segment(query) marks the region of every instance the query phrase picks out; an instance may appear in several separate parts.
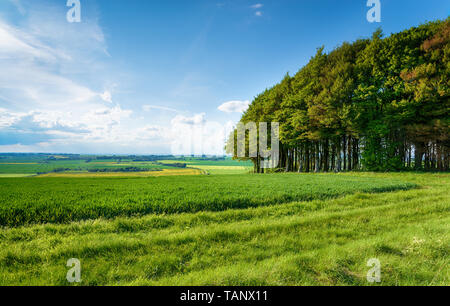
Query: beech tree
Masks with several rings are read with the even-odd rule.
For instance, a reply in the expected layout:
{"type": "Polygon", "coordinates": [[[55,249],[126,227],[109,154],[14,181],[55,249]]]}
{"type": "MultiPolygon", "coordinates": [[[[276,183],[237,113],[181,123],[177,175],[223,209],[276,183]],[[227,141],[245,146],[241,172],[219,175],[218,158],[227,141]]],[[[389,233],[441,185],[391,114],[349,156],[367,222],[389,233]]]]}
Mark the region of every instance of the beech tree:
{"type": "MultiPolygon", "coordinates": [[[[319,48],[311,60],[292,77],[287,74],[280,83],[258,95],[241,118],[241,123],[280,122],[280,163],[277,171],[318,172],[362,170],[379,171],[417,170],[442,171],[450,170],[450,18],[444,21],[431,22],[384,38],[381,30],[377,30],[370,39],[361,39],[351,43],[344,43],[326,55],[323,47],[319,48]]],[[[255,165],[255,172],[264,172],[259,166],[261,159],[260,155],[250,158],[255,165]]],[[[229,136],[237,137],[236,131],[229,136]]]]}

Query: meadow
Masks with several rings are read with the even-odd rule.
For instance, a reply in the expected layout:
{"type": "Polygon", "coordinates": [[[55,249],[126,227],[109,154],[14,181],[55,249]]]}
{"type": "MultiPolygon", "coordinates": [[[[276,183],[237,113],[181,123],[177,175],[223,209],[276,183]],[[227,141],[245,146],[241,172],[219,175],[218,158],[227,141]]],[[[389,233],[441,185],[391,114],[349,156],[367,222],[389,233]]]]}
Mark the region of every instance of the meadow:
{"type": "Polygon", "coordinates": [[[164,160],[160,162],[170,165],[172,163],[179,162],[186,163],[189,168],[194,168],[202,170],[206,174],[216,175],[217,174],[240,174],[249,173],[253,168],[253,164],[249,161],[238,161],[227,158],[228,159],[216,161],[191,158],[184,158],[180,161],[168,160],[164,160]]]}
{"type": "Polygon", "coordinates": [[[70,155],[33,154],[15,155],[5,154],[0,154],[0,177],[20,177],[33,176],[37,175],[51,177],[68,177],[81,176],[85,177],[114,176],[161,176],[161,173],[144,173],[142,172],[164,171],[168,175],[172,175],[172,173],[179,173],[180,168],[175,165],[186,164],[187,168],[191,170],[181,174],[184,175],[192,175],[198,173],[192,169],[200,170],[199,174],[237,174],[248,173],[252,168],[251,162],[241,162],[233,160],[229,158],[215,160],[206,158],[180,157],[167,160],[156,160],[150,161],[145,159],[142,161],[134,160],[128,156],[109,156],[107,160],[95,155],[76,156],[76,158],[70,155]],[[135,175],[129,172],[126,174],[118,175],[105,172],[119,170],[129,167],[135,167],[141,169],[141,175],[135,175]],[[92,173],[100,170],[104,172],[92,173]]]}
{"type": "Polygon", "coordinates": [[[68,285],[66,278],[68,258],[78,258],[82,265],[82,281],[80,285],[372,285],[366,281],[367,261],[372,258],[380,259],[382,272],[382,285],[450,285],[450,213],[450,174],[398,173],[373,173],[353,172],[337,174],[302,174],[296,173],[250,174],[251,164],[228,159],[186,158],[155,159],[143,157],[126,158],[120,157],[37,155],[0,155],[0,285],[68,285]],[[134,171],[121,172],[127,167],[133,167],[134,171]]]}
{"type": "MultiPolygon", "coordinates": [[[[171,176],[200,175],[204,173],[200,169],[190,168],[184,169],[161,169],[157,171],[153,170],[149,171],[129,172],[88,172],[67,171],[59,173],[47,173],[38,176],[41,178],[45,177],[62,178],[109,178],[114,177],[118,178],[141,177],[148,177],[171,176]]],[[[6,174],[5,177],[9,177],[6,174]]],[[[16,176],[19,177],[24,177],[22,176],[16,176]]]]}
{"type": "MultiPolygon", "coordinates": [[[[391,174],[351,173],[347,174],[298,175],[294,174],[262,175],[247,175],[248,184],[241,187],[232,183],[241,175],[219,176],[169,177],[134,179],[106,179],[100,185],[93,179],[66,179],[26,178],[0,180],[3,207],[21,193],[18,183],[29,191],[30,199],[21,203],[45,204],[39,202],[40,196],[48,200],[66,194],[68,198],[77,199],[77,205],[97,203],[98,212],[110,209],[109,202],[121,196],[132,200],[139,190],[142,196],[147,187],[166,186],[159,194],[173,200],[170,196],[180,188],[191,189],[193,197],[186,197],[186,203],[197,203],[202,211],[191,213],[150,214],[132,217],[100,218],[64,224],[49,223],[23,226],[5,227],[0,231],[0,285],[66,285],[67,259],[79,258],[82,266],[82,281],[79,285],[372,285],[366,281],[367,261],[371,258],[378,258],[381,263],[381,285],[449,285],[450,223],[450,176],[446,174],[429,174],[409,173],[391,174]],[[205,200],[212,195],[208,202],[212,204],[223,197],[214,197],[217,192],[229,200],[245,197],[258,199],[252,207],[202,207],[202,201],[192,202],[197,197],[205,200]],[[234,188],[246,188],[245,192],[239,190],[234,193],[234,188]],[[85,191],[82,198],[74,192],[85,191]],[[46,186],[50,191],[49,196],[44,193],[46,186]],[[217,189],[207,194],[212,185],[217,189]],[[99,196],[104,202],[94,200],[99,196]]],[[[64,212],[68,206],[62,205],[60,211],[64,212]]]]}
{"type": "Polygon", "coordinates": [[[82,171],[86,172],[90,170],[103,169],[114,169],[135,166],[147,170],[160,170],[169,168],[171,167],[164,166],[151,162],[146,162],[138,163],[130,161],[123,161],[119,162],[115,161],[101,160],[89,162],[85,160],[60,160],[50,161],[28,162],[6,162],[0,160],[0,174],[24,174],[33,175],[43,173],[48,173],[56,170],[72,171],[82,171]]]}
{"type": "MultiPolygon", "coordinates": [[[[19,178],[0,178],[0,226],[17,226],[38,223],[63,223],[90,219],[139,216],[150,214],[168,214],[207,211],[220,211],[280,204],[296,201],[308,201],[333,198],[357,192],[384,192],[410,189],[416,185],[396,180],[333,175],[324,175],[274,174],[265,176],[244,174],[244,175],[181,176],[167,177],[136,177],[106,178],[102,175],[95,178],[55,177],[19,178]]],[[[71,175],[62,173],[57,175],[71,175]]]]}

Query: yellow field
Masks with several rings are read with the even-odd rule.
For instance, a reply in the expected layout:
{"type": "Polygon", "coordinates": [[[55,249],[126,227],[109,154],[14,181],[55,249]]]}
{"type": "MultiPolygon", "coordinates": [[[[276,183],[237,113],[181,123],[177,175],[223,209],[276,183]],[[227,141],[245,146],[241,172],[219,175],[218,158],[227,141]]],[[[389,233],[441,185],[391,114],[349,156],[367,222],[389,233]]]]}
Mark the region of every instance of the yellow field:
{"type": "MultiPolygon", "coordinates": [[[[243,174],[247,173],[252,169],[251,167],[241,166],[218,166],[204,165],[198,164],[192,161],[182,161],[182,163],[186,163],[188,165],[188,169],[198,169],[202,170],[205,174],[211,174],[215,175],[222,174],[243,174]]],[[[169,160],[159,160],[158,162],[164,163],[167,164],[180,163],[179,161],[169,160]]]]}
{"type": "Polygon", "coordinates": [[[237,166],[218,166],[198,165],[193,165],[192,167],[200,169],[204,171],[208,174],[243,174],[249,172],[251,169],[251,167],[237,166]]]}
{"type": "Polygon", "coordinates": [[[69,158],[65,156],[55,155],[51,157],[54,157],[52,158],[61,159],[67,159],[69,158]]]}
{"type": "Polygon", "coordinates": [[[119,164],[116,162],[90,162],[90,164],[102,164],[100,165],[107,164],[119,164]]]}
{"type": "Polygon", "coordinates": [[[39,163],[0,163],[0,165],[36,165],[39,163]]]}
{"type": "Polygon", "coordinates": [[[7,173],[5,174],[0,174],[0,178],[10,178],[23,177],[27,177],[35,175],[33,174],[11,174],[7,173]]]}
{"type": "Polygon", "coordinates": [[[126,166],[132,166],[147,165],[152,163],[150,162],[131,162],[133,163],[127,162],[119,162],[121,163],[115,162],[90,162],[90,164],[95,165],[109,165],[126,166]]]}
{"type": "Polygon", "coordinates": [[[249,168],[250,167],[238,166],[214,166],[204,165],[206,166],[200,165],[196,165],[192,167],[194,167],[206,170],[245,170],[249,168]]]}
{"type": "Polygon", "coordinates": [[[51,173],[40,175],[38,177],[55,177],[76,178],[89,177],[87,178],[104,177],[148,177],[171,176],[201,175],[202,174],[200,170],[196,169],[165,169],[161,171],[134,172],[106,172],[102,173],[86,172],[75,172],[55,173],[51,173]]]}
{"type": "Polygon", "coordinates": [[[191,164],[195,162],[191,161],[186,161],[170,160],[158,160],[159,163],[170,164],[180,163],[187,164],[191,164]]]}

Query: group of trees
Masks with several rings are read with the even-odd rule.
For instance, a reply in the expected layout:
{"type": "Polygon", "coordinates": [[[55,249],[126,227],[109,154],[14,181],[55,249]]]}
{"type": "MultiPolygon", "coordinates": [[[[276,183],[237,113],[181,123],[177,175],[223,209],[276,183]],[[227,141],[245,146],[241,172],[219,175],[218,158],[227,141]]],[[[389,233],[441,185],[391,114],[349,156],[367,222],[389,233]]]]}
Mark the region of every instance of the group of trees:
{"type": "MultiPolygon", "coordinates": [[[[279,167],[282,171],[317,172],[361,170],[380,171],[414,170],[448,171],[450,166],[449,111],[450,89],[450,18],[444,21],[431,22],[384,38],[381,30],[376,31],[371,38],[343,44],[326,55],[321,47],[307,64],[293,77],[286,75],[280,83],[258,95],[240,120],[244,124],[251,122],[280,122],[280,162],[279,167]]],[[[255,171],[264,172],[257,164],[261,157],[251,158],[255,165],[255,171]]]]}

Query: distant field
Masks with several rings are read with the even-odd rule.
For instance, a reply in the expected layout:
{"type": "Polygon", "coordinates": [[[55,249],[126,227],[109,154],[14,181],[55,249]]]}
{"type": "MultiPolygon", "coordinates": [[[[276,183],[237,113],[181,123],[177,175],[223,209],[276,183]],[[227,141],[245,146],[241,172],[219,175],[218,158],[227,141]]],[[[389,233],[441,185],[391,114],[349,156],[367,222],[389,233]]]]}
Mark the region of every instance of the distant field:
{"type": "Polygon", "coordinates": [[[59,159],[50,161],[42,160],[34,162],[21,162],[17,161],[7,162],[3,160],[0,161],[0,174],[28,174],[45,173],[57,170],[58,169],[66,169],[66,171],[83,171],[99,169],[114,169],[128,167],[137,167],[148,170],[159,170],[173,168],[151,162],[142,162],[122,161],[120,162],[108,160],[103,161],[99,160],[88,162],[84,160],[73,160],[59,159]]]}
{"type": "MultiPolygon", "coordinates": [[[[173,170],[177,170],[180,168],[171,166],[173,164],[187,164],[188,167],[203,170],[204,174],[240,174],[247,173],[252,167],[251,162],[241,162],[233,160],[230,158],[215,160],[211,160],[199,158],[182,158],[157,161],[135,161],[129,158],[127,159],[120,158],[103,160],[84,157],[86,159],[71,159],[67,157],[55,155],[51,156],[53,159],[49,160],[43,156],[31,156],[21,157],[7,156],[7,158],[0,159],[0,175],[5,174],[9,175],[16,174],[23,176],[48,173],[47,176],[56,177],[74,177],[73,172],[84,172],[102,169],[119,169],[129,167],[136,167],[147,171],[168,169],[173,170]]],[[[85,175],[85,177],[107,176],[114,177],[118,175],[114,174],[105,174],[101,175],[85,175]]],[[[139,175],[127,174],[127,176],[143,176],[139,175]]],[[[185,172],[180,172],[180,174],[185,174],[185,172]]]]}
{"type": "Polygon", "coordinates": [[[28,177],[33,175],[29,173],[28,174],[12,173],[0,173],[0,178],[6,178],[23,177],[28,177]]]}
{"type": "Polygon", "coordinates": [[[37,176],[40,178],[50,177],[57,178],[101,178],[124,177],[148,177],[171,176],[201,175],[203,173],[199,170],[195,169],[164,169],[159,171],[137,172],[74,172],[52,173],[44,174],[37,176]]]}
{"type": "Polygon", "coordinates": [[[185,163],[189,165],[193,165],[214,166],[225,166],[229,167],[230,166],[249,167],[253,167],[252,163],[249,161],[246,162],[242,161],[234,160],[230,158],[226,158],[225,160],[212,160],[192,159],[188,159],[166,160],[161,160],[160,162],[169,164],[172,163],[185,163]]]}
{"type": "Polygon", "coordinates": [[[292,201],[307,201],[333,198],[356,192],[383,192],[413,188],[413,184],[401,182],[397,180],[328,175],[277,174],[279,175],[227,175],[205,176],[183,176],[148,178],[56,178],[0,178],[0,225],[9,226],[17,226],[36,223],[57,223],[100,218],[111,218],[119,216],[136,216],[154,213],[158,214],[206,211],[220,211],[231,209],[263,206],[286,203],[292,201]]]}
{"type": "Polygon", "coordinates": [[[36,165],[39,163],[0,163],[0,167],[2,165],[36,165]]]}
{"type": "Polygon", "coordinates": [[[183,159],[181,160],[165,160],[159,161],[165,164],[182,163],[186,163],[188,167],[193,168],[201,169],[207,174],[215,175],[230,174],[244,174],[249,172],[253,169],[252,162],[242,162],[230,159],[216,161],[208,160],[195,160],[183,159]]]}
{"type": "Polygon", "coordinates": [[[250,172],[252,169],[252,167],[232,166],[213,166],[195,165],[190,166],[193,167],[203,170],[208,174],[216,175],[227,174],[241,174],[250,172]]]}

